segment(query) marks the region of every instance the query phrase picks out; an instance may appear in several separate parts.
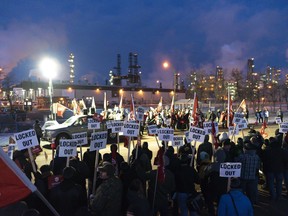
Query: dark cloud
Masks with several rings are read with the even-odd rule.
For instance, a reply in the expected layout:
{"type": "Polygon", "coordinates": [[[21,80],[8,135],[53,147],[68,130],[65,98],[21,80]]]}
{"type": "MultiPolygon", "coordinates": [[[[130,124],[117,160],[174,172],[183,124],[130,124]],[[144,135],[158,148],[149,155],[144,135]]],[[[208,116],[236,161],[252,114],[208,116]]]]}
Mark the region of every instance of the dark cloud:
{"type": "Polygon", "coordinates": [[[82,80],[84,76],[98,83],[104,83],[108,76],[109,71],[116,65],[116,56],[119,52],[122,56],[122,73],[127,74],[129,52],[138,52],[145,85],[154,85],[157,80],[163,80],[163,87],[172,87],[173,73],[177,71],[186,76],[192,70],[204,70],[208,73],[214,73],[217,65],[221,66],[227,71],[236,68],[245,71],[247,59],[251,57],[255,58],[256,69],[262,72],[267,64],[283,68],[287,66],[288,50],[287,34],[288,30],[288,6],[284,0],[275,1],[261,0],[252,1],[244,0],[235,1],[221,0],[214,1],[156,0],[141,0],[133,1],[129,0],[117,1],[95,0],[31,1],[22,1],[18,4],[6,0],[2,10],[4,15],[0,25],[0,65],[6,66],[10,72],[20,59],[31,58],[36,58],[46,52],[57,54],[63,65],[63,71],[68,75],[67,62],[67,57],[71,51],[75,56],[75,69],[77,79],[82,80]],[[171,68],[165,71],[162,67],[163,60],[170,60],[171,68]]]}

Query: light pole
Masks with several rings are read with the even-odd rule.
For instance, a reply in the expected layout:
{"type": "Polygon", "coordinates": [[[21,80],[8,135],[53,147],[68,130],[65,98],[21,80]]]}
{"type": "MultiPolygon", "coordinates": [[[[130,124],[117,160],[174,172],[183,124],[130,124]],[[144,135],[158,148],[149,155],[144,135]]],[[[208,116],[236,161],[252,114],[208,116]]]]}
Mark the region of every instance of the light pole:
{"type": "Polygon", "coordinates": [[[48,94],[49,92],[50,102],[50,117],[53,121],[54,120],[53,103],[53,84],[52,79],[56,77],[58,69],[58,64],[56,61],[56,60],[49,58],[44,58],[40,63],[40,69],[44,76],[49,79],[48,94]]]}
{"type": "MultiPolygon", "coordinates": [[[[177,96],[176,92],[177,88],[176,89],[177,81],[177,80],[180,74],[179,75],[176,71],[174,72],[173,73],[173,81],[172,86],[175,99],[176,99],[176,94],[177,96]]],[[[168,61],[164,61],[162,64],[163,68],[166,70],[170,68],[171,68],[171,66],[169,62],[168,61]]]]}

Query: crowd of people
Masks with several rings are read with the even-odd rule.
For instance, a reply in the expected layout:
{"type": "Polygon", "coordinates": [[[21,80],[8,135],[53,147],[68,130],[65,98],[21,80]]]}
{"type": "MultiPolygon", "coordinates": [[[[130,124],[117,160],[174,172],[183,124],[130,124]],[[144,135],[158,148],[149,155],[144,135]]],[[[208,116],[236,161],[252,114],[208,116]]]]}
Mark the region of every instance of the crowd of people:
{"type": "MultiPolygon", "coordinates": [[[[110,153],[99,154],[99,165],[96,179],[94,175],[96,154],[88,149],[83,155],[83,161],[76,157],[70,159],[68,167],[66,158],[58,157],[58,151],[56,151],[55,158],[48,164],[42,165],[36,173],[33,170],[27,152],[23,150],[14,152],[14,160],[19,167],[59,213],[62,216],[85,215],[89,216],[96,215],[158,215],[199,215],[204,211],[208,215],[253,215],[253,206],[259,201],[258,192],[259,170],[262,170],[270,196],[271,202],[282,199],[282,183],[284,179],[288,198],[288,137],[276,130],[275,136],[264,140],[260,133],[252,129],[246,137],[237,139],[236,143],[229,139],[228,135],[224,132],[218,137],[220,145],[216,150],[209,141],[209,135],[205,136],[204,142],[196,149],[184,137],[184,145],[176,149],[163,141],[155,157],[149,147],[147,142],[143,142],[141,146],[135,146],[128,162],[118,152],[116,143],[110,146],[110,153]],[[233,178],[229,184],[228,178],[220,177],[219,172],[220,164],[224,162],[240,162],[242,165],[240,178],[233,178]],[[197,208],[186,203],[198,195],[200,191],[205,201],[202,209],[197,202],[197,208]]],[[[30,212],[29,215],[51,215],[50,210],[33,194],[22,202],[14,205],[19,207],[19,211],[30,212]]],[[[0,210],[0,216],[8,212],[16,209],[9,206],[0,210]]]]}

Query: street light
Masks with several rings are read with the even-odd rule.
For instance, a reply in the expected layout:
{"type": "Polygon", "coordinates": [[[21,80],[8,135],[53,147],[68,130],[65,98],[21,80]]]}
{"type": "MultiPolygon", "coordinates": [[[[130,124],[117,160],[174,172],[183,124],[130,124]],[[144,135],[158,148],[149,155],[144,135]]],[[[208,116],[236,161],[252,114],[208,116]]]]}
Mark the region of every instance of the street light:
{"type": "Polygon", "coordinates": [[[42,73],[45,77],[49,79],[49,85],[48,89],[50,100],[50,107],[51,117],[52,121],[54,119],[53,106],[53,86],[52,79],[56,77],[58,69],[59,69],[58,62],[57,64],[56,60],[49,58],[44,58],[40,63],[40,69],[42,73]]]}

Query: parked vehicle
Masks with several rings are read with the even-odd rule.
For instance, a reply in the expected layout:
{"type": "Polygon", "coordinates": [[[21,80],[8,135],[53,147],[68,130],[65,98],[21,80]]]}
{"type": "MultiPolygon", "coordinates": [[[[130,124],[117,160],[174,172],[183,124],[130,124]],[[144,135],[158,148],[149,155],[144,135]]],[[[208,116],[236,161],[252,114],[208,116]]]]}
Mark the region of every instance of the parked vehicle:
{"type": "MultiPolygon", "coordinates": [[[[46,141],[53,142],[57,145],[59,144],[59,140],[64,139],[69,139],[73,136],[71,135],[75,133],[87,132],[88,139],[88,141],[90,137],[93,130],[88,129],[88,118],[92,118],[92,116],[82,115],[76,115],[78,116],[73,116],[68,119],[64,122],[60,124],[55,124],[51,126],[44,128],[43,135],[42,139],[46,141]]],[[[108,133],[107,144],[116,143],[117,143],[117,134],[111,132],[111,129],[108,129],[108,133]]],[[[102,131],[107,130],[106,124],[103,121],[101,124],[101,128],[95,131],[102,131]]]]}

